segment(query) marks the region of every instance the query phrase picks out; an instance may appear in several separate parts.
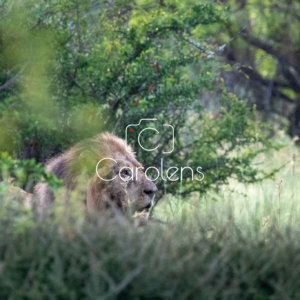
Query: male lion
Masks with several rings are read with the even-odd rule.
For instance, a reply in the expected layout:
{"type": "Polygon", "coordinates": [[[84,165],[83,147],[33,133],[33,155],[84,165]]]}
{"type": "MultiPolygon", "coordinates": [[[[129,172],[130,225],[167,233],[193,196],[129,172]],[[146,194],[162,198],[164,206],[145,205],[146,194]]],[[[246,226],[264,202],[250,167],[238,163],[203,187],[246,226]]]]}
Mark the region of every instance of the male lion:
{"type": "MultiPolygon", "coordinates": [[[[135,211],[139,212],[144,211],[147,219],[149,215],[149,210],[153,204],[155,195],[157,189],[156,185],[145,176],[142,165],[138,162],[133,154],[126,151],[126,148],[131,149],[124,140],[109,133],[101,133],[92,138],[80,142],[64,153],[50,160],[46,165],[46,171],[54,173],[59,179],[63,179],[64,186],[67,191],[67,200],[70,195],[70,192],[74,190],[80,185],[85,184],[83,197],[86,203],[89,212],[97,212],[106,210],[108,208],[118,209],[124,212],[130,207],[135,211]],[[110,181],[101,180],[96,173],[96,166],[99,161],[105,158],[112,158],[103,160],[98,167],[98,175],[107,180],[116,178],[110,181]]],[[[54,196],[47,183],[40,183],[36,185],[34,193],[34,200],[41,210],[50,205],[54,200],[54,196]]]]}

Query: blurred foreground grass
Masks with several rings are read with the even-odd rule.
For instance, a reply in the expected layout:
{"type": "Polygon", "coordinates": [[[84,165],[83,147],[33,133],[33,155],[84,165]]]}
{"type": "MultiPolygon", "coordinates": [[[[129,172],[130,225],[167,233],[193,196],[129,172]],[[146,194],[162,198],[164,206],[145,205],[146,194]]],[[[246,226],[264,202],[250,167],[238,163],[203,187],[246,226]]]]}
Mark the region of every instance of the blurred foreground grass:
{"type": "Polygon", "coordinates": [[[288,146],[277,152],[272,152],[266,157],[259,157],[257,162],[264,161],[259,167],[268,168],[270,164],[279,166],[288,162],[276,176],[276,181],[265,181],[259,184],[245,186],[232,180],[229,187],[222,187],[221,191],[188,199],[171,198],[167,194],[155,209],[154,216],[169,222],[165,224],[151,223],[145,227],[136,228],[129,218],[120,216],[112,220],[102,217],[97,220],[85,221],[81,207],[76,205],[69,207],[57,206],[54,219],[41,222],[35,220],[31,210],[23,208],[3,195],[0,216],[0,299],[169,299],[300,299],[300,258],[298,186],[300,169],[298,158],[299,152],[292,142],[287,140],[288,146]],[[279,188],[277,183],[283,181],[279,188]]]}
{"type": "Polygon", "coordinates": [[[164,225],[155,224],[137,229],[127,219],[107,220],[103,218],[94,223],[80,223],[65,215],[63,223],[55,221],[40,223],[36,222],[19,224],[14,223],[15,218],[5,218],[2,214],[0,225],[0,299],[299,299],[300,295],[299,285],[300,257],[299,228],[280,231],[273,226],[262,234],[251,235],[238,231],[230,218],[223,225],[208,232],[207,223],[194,217],[192,226],[182,226],[181,222],[177,221],[164,225]]]}

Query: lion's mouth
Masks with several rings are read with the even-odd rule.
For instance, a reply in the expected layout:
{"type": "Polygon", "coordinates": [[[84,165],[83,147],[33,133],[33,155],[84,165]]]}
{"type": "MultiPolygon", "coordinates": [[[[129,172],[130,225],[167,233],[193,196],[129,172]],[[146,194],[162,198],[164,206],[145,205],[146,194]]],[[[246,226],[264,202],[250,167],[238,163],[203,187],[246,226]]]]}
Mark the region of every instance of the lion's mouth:
{"type": "Polygon", "coordinates": [[[146,213],[149,212],[149,211],[152,206],[152,205],[150,202],[148,205],[142,208],[137,210],[137,212],[142,213],[142,212],[146,213]]]}

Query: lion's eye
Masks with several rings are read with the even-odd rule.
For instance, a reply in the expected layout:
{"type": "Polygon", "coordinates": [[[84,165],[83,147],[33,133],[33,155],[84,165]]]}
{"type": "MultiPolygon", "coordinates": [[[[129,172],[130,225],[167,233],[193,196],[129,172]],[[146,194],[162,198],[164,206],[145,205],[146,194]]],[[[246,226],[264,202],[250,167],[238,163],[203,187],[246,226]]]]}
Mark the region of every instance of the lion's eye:
{"type": "Polygon", "coordinates": [[[130,177],[131,176],[131,172],[128,170],[123,170],[122,173],[122,175],[126,177],[130,177]]]}

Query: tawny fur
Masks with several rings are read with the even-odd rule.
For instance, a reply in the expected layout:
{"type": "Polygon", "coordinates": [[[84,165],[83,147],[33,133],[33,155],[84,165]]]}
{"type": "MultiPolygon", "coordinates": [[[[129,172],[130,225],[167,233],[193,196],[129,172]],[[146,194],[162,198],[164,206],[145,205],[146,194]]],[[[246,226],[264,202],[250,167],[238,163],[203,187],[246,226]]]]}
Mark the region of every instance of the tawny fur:
{"type": "Polygon", "coordinates": [[[15,200],[21,204],[22,204],[27,208],[31,208],[32,206],[32,199],[33,195],[30,193],[25,192],[24,190],[18,187],[16,187],[11,184],[9,185],[8,186],[8,191],[6,195],[8,197],[15,200]]]}
{"type": "MultiPolygon", "coordinates": [[[[153,204],[155,192],[157,189],[155,184],[146,178],[142,165],[138,162],[133,154],[126,151],[126,147],[132,151],[123,139],[117,137],[109,133],[102,133],[92,138],[80,142],[64,153],[48,161],[46,165],[46,171],[54,173],[59,179],[63,179],[64,185],[66,189],[66,200],[70,196],[70,192],[78,188],[79,185],[86,184],[82,197],[86,204],[89,212],[96,212],[103,211],[111,207],[126,211],[130,205],[137,210],[149,209],[153,204]],[[117,175],[122,167],[128,167],[133,169],[134,173],[134,178],[128,181],[126,189],[123,182],[117,175]],[[99,167],[98,172],[102,178],[110,179],[116,176],[114,180],[106,182],[100,179],[96,174],[96,165],[102,158],[113,158],[117,163],[110,160],[103,161],[99,167]],[[138,168],[136,179],[136,168],[138,168]]],[[[34,202],[42,209],[51,206],[54,200],[54,196],[47,183],[40,183],[36,185],[34,193],[34,202]]]]}

